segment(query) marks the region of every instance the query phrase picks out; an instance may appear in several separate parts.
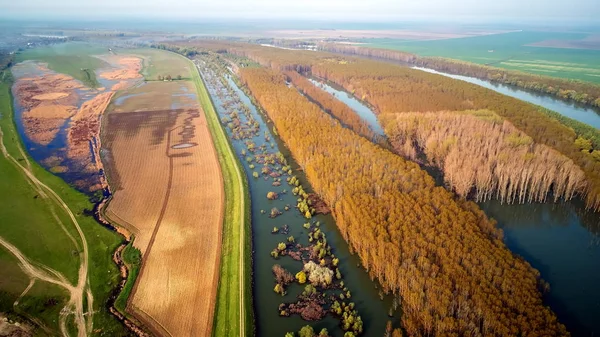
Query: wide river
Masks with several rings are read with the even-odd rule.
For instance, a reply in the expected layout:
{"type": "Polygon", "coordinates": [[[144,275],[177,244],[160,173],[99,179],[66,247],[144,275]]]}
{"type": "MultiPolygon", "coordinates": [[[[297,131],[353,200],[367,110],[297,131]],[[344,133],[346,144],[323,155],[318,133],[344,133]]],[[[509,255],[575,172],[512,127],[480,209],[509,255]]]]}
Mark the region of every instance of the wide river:
{"type": "Polygon", "coordinates": [[[580,105],[571,102],[567,102],[558,98],[543,94],[526,91],[513,86],[495,83],[471,77],[446,73],[427,68],[415,67],[411,68],[464,81],[484,87],[505,95],[538,105],[594,127],[600,129],[600,111],[584,107],[580,105]]]}
{"type": "MultiPolygon", "coordinates": [[[[502,204],[496,200],[479,204],[488,216],[498,221],[498,226],[504,230],[506,245],[515,253],[526,259],[532,266],[540,271],[543,279],[550,283],[552,289],[545,298],[546,302],[557,314],[559,318],[574,336],[597,336],[600,332],[600,292],[597,287],[600,283],[600,214],[586,211],[578,199],[573,202],[515,205],[502,204]]],[[[548,97],[543,97],[510,87],[496,85],[473,78],[444,74],[444,75],[482,85],[488,88],[550,109],[577,120],[600,127],[600,118],[593,110],[585,109],[548,97]]],[[[351,107],[375,130],[381,130],[375,114],[367,107],[353,97],[336,86],[320,82],[320,86],[351,107]]]]}

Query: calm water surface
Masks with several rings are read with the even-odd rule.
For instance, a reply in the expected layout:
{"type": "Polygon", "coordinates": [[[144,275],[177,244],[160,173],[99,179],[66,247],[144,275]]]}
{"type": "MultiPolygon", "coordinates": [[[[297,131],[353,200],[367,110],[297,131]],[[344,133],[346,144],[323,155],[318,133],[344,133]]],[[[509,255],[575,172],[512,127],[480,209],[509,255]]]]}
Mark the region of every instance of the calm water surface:
{"type": "Polygon", "coordinates": [[[535,104],[556,112],[581,122],[592,126],[596,128],[600,128],[600,112],[593,109],[583,107],[574,103],[567,102],[563,100],[547,95],[526,91],[509,85],[499,84],[471,77],[440,72],[429,68],[411,67],[414,69],[441,75],[475,84],[495,91],[502,94],[535,104]]]}

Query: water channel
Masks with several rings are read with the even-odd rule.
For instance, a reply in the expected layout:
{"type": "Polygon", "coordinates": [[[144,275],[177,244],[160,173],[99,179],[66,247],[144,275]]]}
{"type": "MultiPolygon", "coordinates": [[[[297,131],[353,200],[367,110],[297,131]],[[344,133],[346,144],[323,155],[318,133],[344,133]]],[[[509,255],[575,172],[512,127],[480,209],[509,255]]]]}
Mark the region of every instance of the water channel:
{"type": "MultiPolygon", "coordinates": [[[[304,321],[297,315],[280,317],[278,307],[281,302],[296,302],[296,296],[304,290],[304,285],[293,283],[286,288],[287,295],[282,296],[274,292],[275,280],[272,270],[273,264],[279,264],[293,274],[302,269],[302,262],[294,260],[287,256],[275,259],[270,255],[272,250],[289,236],[294,236],[297,243],[308,245],[308,232],[302,225],[308,221],[295,208],[297,197],[291,193],[292,187],[286,181],[286,175],[281,176],[281,186],[273,186],[275,179],[261,173],[262,164],[257,163],[257,158],[263,155],[276,155],[279,151],[285,156],[295,175],[302,180],[303,187],[308,185],[301,172],[284,145],[273,132],[271,123],[259,112],[246,95],[228,75],[214,71],[200,62],[200,71],[220,118],[227,119],[231,110],[242,111],[244,106],[248,108],[248,115],[239,112],[240,121],[244,124],[253,119],[257,128],[251,138],[239,139],[230,128],[226,127],[227,133],[232,141],[235,150],[242,162],[249,183],[252,208],[253,261],[254,281],[253,290],[257,332],[257,336],[284,336],[286,332],[296,332],[306,325],[313,326],[317,334],[322,328],[326,328],[331,336],[343,336],[344,332],[341,328],[339,319],[329,314],[322,320],[315,322],[304,321]],[[289,233],[272,234],[273,227],[284,228],[284,224],[289,226],[289,233]],[[283,213],[275,218],[269,218],[270,210],[274,207],[283,213]],[[277,200],[269,200],[265,197],[269,191],[279,193],[277,200]],[[249,153],[249,140],[253,143],[252,147],[265,150],[249,153]],[[256,179],[253,175],[254,171],[260,174],[256,179]],[[249,156],[254,158],[254,162],[247,161],[249,156]],[[288,212],[284,210],[287,205],[291,206],[288,212]]],[[[392,304],[391,297],[380,294],[377,284],[371,280],[361,265],[357,256],[350,254],[348,247],[338,230],[331,215],[318,215],[309,220],[314,225],[318,221],[322,232],[326,234],[328,244],[330,244],[336,257],[340,259],[339,266],[345,285],[351,293],[349,301],[354,302],[364,324],[364,336],[383,336],[387,321],[391,319],[395,327],[399,327],[399,312],[392,319],[387,315],[392,304]]],[[[273,169],[278,169],[277,165],[272,165],[273,169]]]]}
{"type": "Polygon", "coordinates": [[[600,129],[600,111],[584,107],[578,104],[567,102],[558,98],[543,94],[535,93],[504,84],[500,84],[472,77],[457,75],[441,72],[429,68],[413,67],[411,68],[464,81],[490,89],[502,94],[535,104],[556,112],[573,119],[600,129]]]}

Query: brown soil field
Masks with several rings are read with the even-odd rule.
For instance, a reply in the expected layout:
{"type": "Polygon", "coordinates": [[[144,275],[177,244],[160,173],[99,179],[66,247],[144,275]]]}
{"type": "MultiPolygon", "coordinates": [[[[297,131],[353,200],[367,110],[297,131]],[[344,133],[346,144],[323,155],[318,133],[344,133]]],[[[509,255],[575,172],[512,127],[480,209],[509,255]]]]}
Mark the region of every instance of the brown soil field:
{"type": "Polygon", "coordinates": [[[31,118],[46,118],[50,119],[57,118],[65,119],[71,117],[78,109],[74,106],[69,106],[57,104],[41,104],[36,107],[24,113],[25,116],[31,118]]]}
{"type": "MultiPolygon", "coordinates": [[[[135,314],[157,334],[165,336],[210,336],[211,332],[219,262],[224,201],[224,191],[219,163],[205,117],[196,104],[182,109],[172,109],[124,112],[114,111],[104,116],[103,147],[108,151],[104,158],[113,197],[106,210],[107,217],[129,227],[136,235],[134,245],[142,251],[144,262],[128,307],[135,314]]],[[[143,103],[144,99],[137,96],[133,101],[143,103]]]]}
{"type": "Polygon", "coordinates": [[[55,100],[63,98],[68,96],[69,94],[70,93],[61,92],[57,92],[55,93],[48,93],[34,96],[32,99],[39,100],[55,100]]]}
{"type": "Polygon", "coordinates": [[[118,56],[111,55],[103,57],[103,59],[107,60],[113,64],[116,64],[118,69],[113,70],[104,72],[100,74],[100,77],[111,80],[128,80],[140,78],[143,76],[139,73],[142,68],[142,60],[136,57],[118,56]]]}
{"type": "Polygon", "coordinates": [[[177,109],[181,107],[189,107],[197,105],[194,94],[196,89],[192,83],[188,81],[183,81],[163,82],[153,81],[148,82],[141,86],[131,89],[126,92],[127,95],[135,95],[134,99],[127,99],[119,105],[113,104],[110,111],[117,112],[148,111],[177,109]],[[186,93],[191,93],[190,97],[185,96],[186,93]]]}

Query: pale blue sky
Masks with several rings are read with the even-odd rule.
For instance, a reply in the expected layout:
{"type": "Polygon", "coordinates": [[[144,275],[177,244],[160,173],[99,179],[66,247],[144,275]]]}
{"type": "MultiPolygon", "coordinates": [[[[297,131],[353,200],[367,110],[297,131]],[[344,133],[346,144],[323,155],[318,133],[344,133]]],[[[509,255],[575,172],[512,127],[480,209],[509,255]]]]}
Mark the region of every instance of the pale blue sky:
{"type": "Polygon", "coordinates": [[[578,19],[589,21],[600,18],[600,0],[301,0],[297,1],[283,0],[172,0],[168,1],[152,0],[0,0],[0,8],[4,16],[52,16],[103,17],[108,19],[117,16],[189,18],[261,18],[310,19],[344,21],[365,20],[384,20],[412,18],[444,18],[449,19],[467,17],[476,19],[531,18],[537,20],[565,19],[569,20],[578,19]]]}

